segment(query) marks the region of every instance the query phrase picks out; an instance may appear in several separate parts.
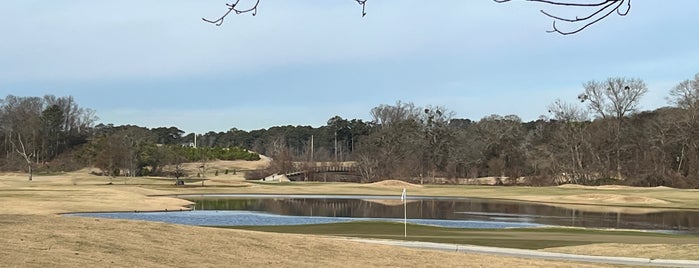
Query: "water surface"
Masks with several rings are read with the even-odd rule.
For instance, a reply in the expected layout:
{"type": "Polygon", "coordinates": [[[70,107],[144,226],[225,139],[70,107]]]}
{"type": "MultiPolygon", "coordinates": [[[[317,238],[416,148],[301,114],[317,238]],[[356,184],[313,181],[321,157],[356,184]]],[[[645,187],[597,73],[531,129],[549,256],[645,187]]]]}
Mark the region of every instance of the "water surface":
{"type": "Polygon", "coordinates": [[[589,212],[535,203],[482,199],[441,197],[429,197],[409,196],[404,208],[399,196],[339,195],[282,195],[214,194],[212,195],[178,195],[177,197],[193,201],[192,212],[124,213],[76,214],[82,216],[87,216],[158,221],[182,224],[212,226],[244,226],[316,224],[358,221],[402,221],[406,212],[409,223],[459,228],[513,228],[543,226],[562,226],[617,229],[628,229],[695,234],[699,234],[699,211],[672,210],[647,213],[589,212]]]}

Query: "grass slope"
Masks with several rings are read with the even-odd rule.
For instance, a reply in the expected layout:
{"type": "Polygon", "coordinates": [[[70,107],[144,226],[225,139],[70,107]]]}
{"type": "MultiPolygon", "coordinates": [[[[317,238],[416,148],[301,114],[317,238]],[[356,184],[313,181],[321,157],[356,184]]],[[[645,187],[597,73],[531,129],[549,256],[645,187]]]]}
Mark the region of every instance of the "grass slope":
{"type": "MultiPolygon", "coordinates": [[[[527,249],[540,249],[558,247],[565,247],[603,243],[636,244],[687,244],[699,242],[699,237],[630,231],[612,231],[571,228],[536,228],[499,230],[487,229],[466,229],[448,228],[419,225],[408,225],[408,238],[404,237],[403,224],[386,222],[348,222],[350,223],[320,224],[321,225],[230,227],[236,229],[283,233],[307,234],[333,236],[370,238],[460,244],[527,249]]],[[[699,259],[699,251],[692,256],[692,259],[699,259]]]]}
{"type": "Polygon", "coordinates": [[[352,267],[560,267],[609,267],[604,265],[516,258],[496,256],[418,250],[389,246],[367,244],[309,235],[279,234],[224,229],[175,225],[161,223],[57,216],[1,215],[0,222],[0,267],[352,267]]]}

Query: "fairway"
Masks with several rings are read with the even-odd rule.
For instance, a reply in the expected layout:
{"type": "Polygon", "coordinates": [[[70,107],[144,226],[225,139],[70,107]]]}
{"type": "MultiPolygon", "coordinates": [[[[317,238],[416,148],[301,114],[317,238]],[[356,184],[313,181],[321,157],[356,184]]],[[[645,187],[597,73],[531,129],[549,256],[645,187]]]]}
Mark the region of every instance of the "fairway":
{"type": "MultiPolygon", "coordinates": [[[[442,243],[472,245],[526,249],[540,249],[610,243],[635,244],[683,244],[696,243],[699,237],[632,231],[619,231],[595,230],[576,228],[523,228],[498,230],[488,229],[465,229],[447,228],[419,225],[408,225],[408,237],[403,236],[403,224],[399,223],[375,222],[350,222],[316,225],[241,227],[225,227],[227,228],[282,233],[308,234],[330,236],[385,239],[442,243]]],[[[699,260],[699,252],[682,257],[685,258],[699,260]]]]}

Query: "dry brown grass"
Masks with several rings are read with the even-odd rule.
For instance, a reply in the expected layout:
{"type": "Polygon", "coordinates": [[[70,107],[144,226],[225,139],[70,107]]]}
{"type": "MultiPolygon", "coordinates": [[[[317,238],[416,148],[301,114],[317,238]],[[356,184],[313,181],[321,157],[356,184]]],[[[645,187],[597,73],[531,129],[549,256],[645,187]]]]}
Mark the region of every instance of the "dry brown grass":
{"type": "Polygon", "coordinates": [[[53,216],[34,216],[4,215],[0,219],[0,249],[0,266],[15,267],[607,267],[603,265],[584,264],[567,262],[524,259],[484,255],[416,250],[397,247],[358,243],[325,237],[298,235],[275,234],[223,229],[186,226],[148,222],[53,216]]]}
{"type": "MultiPolygon", "coordinates": [[[[267,157],[261,156],[261,159],[257,161],[250,161],[238,160],[232,161],[218,160],[205,162],[206,170],[206,174],[201,174],[201,170],[202,162],[186,163],[182,164],[181,167],[185,173],[192,177],[197,177],[197,175],[204,175],[208,178],[213,178],[234,181],[241,181],[245,180],[243,176],[245,171],[261,169],[267,168],[269,165],[271,160],[267,157]],[[229,170],[228,174],[225,174],[225,170],[229,170]]],[[[167,166],[164,170],[174,171],[175,167],[173,166],[167,166]]]]}
{"type": "MultiPolygon", "coordinates": [[[[246,161],[242,160],[228,161],[223,160],[209,161],[205,162],[208,172],[214,172],[217,170],[221,173],[227,169],[230,171],[236,170],[240,171],[260,169],[266,168],[269,165],[270,161],[268,158],[264,158],[258,161],[246,161]]],[[[186,163],[182,164],[182,168],[186,171],[196,174],[202,164],[196,162],[194,163],[186,163]]]]}
{"type": "MultiPolygon", "coordinates": [[[[336,240],[313,236],[269,234],[146,222],[79,218],[55,216],[56,212],[177,210],[186,207],[190,202],[169,197],[151,196],[181,193],[243,193],[400,195],[401,189],[410,187],[410,195],[449,196],[499,198],[532,201],[560,202],[559,206],[585,206],[592,208],[610,201],[598,199],[565,200],[560,197],[599,194],[600,189],[589,188],[547,187],[538,188],[522,187],[422,186],[399,183],[364,185],[345,183],[295,183],[279,185],[265,185],[246,182],[234,177],[219,176],[205,182],[206,187],[198,187],[199,183],[192,183],[187,187],[175,187],[171,178],[116,178],[113,185],[107,185],[108,178],[90,175],[87,170],[52,176],[35,176],[35,181],[27,182],[25,174],[0,174],[0,248],[0,265],[37,267],[54,266],[72,267],[89,266],[189,267],[194,266],[341,266],[470,266],[493,267],[529,266],[550,267],[585,267],[578,263],[554,262],[476,255],[467,255],[413,250],[375,245],[337,243],[336,240]]],[[[604,194],[622,196],[616,202],[631,202],[640,209],[656,209],[660,207],[699,208],[696,190],[629,188],[604,189],[604,194]],[[661,200],[665,202],[641,202],[637,197],[661,200]]],[[[627,251],[618,250],[619,255],[635,257],[674,256],[675,245],[620,245],[587,246],[553,249],[584,253],[604,252],[611,247],[623,248],[627,251]]],[[[678,246],[696,249],[697,244],[678,246]]]]}
{"type": "Polygon", "coordinates": [[[655,259],[676,259],[699,260],[699,244],[645,244],[630,246],[628,244],[608,243],[602,244],[594,244],[579,246],[562,247],[545,249],[541,251],[564,253],[587,255],[606,256],[614,256],[621,257],[632,256],[655,259]]]}

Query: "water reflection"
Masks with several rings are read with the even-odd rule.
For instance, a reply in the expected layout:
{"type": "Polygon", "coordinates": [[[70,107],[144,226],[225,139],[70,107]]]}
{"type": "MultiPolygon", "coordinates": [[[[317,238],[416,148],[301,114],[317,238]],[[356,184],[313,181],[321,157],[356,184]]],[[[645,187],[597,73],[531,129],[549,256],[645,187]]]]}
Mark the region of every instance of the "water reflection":
{"type": "MultiPolygon", "coordinates": [[[[425,219],[511,222],[580,227],[679,231],[685,233],[699,234],[699,212],[675,210],[641,214],[630,214],[614,212],[591,212],[530,203],[498,201],[482,199],[444,199],[414,198],[407,203],[407,217],[413,219],[425,219]]],[[[214,198],[190,197],[186,198],[195,202],[194,210],[235,210],[264,212],[279,215],[360,218],[403,218],[403,207],[399,200],[385,198],[369,199],[365,196],[358,199],[350,197],[320,198],[248,198],[219,196],[214,198]]]]}
{"type": "MultiPolygon", "coordinates": [[[[269,213],[233,210],[228,211],[212,210],[198,210],[200,211],[166,212],[147,212],[143,213],[131,212],[93,213],[78,213],[66,214],[70,216],[95,217],[99,218],[122,219],[141,220],[200,226],[267,226],[321,224],[338,223],[360,221],[371,221],[402,222],[402,219],[379,218],[324,217],[314,216],[290,216],[270,214],[269,213]]],[[[491,229],[536,227],[536,224],[489,221],[470,221],[448,220],[426,219],[411,219],[407,221],[412,224],[428,225],[453,228],[470,228],[491,229]]]]}

